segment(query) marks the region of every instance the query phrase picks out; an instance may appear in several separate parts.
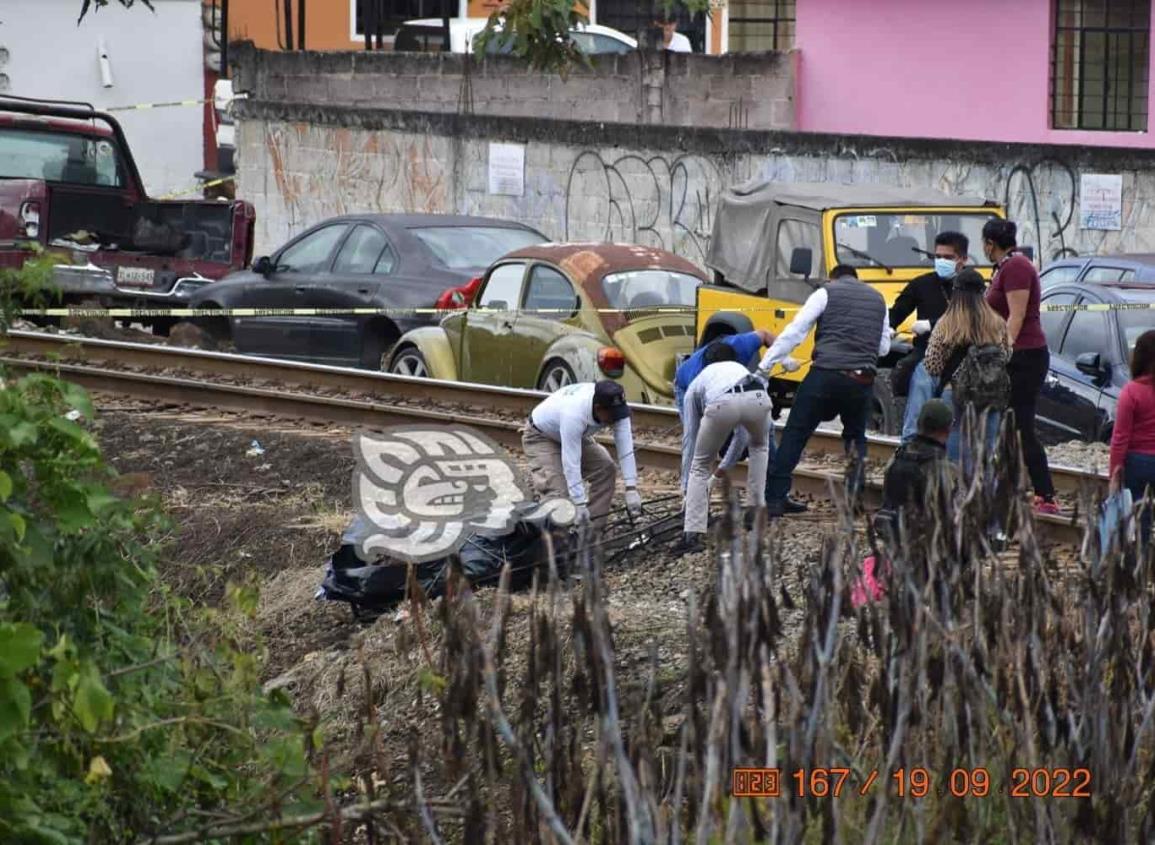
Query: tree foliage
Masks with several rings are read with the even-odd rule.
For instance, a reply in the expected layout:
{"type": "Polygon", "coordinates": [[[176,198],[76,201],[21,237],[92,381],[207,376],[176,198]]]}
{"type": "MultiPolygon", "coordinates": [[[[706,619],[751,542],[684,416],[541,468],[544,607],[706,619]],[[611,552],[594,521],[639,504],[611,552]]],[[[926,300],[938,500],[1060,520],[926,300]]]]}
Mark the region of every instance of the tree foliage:
{"type": "MultiPolygon", "coordinates": [[[[78,23],[82,21],[89,11],[92,9],[98,10],[109,5],[114,2],[126,8],[134,6],[138,0],[82,0],[81,10],[78,23]]],[[[140,4],[146,7],[151,11],[155,11],[153,4],[153,0],[139,0],[140,4]]]]}
{"type": "MultiPolygon", "coordinates": [[[[154,504],[123,499],[113,493],[114,473],[106,465],[87,423],[93,419],[93,406],[82,388],[39,373],[15,380],[0,371],[0,843],[132,842],[140,836],[195,825],[195,812],[240,805],[252,819],[316,806],[307,750],[320,739],[296,719],[284,694],[263,695],[258,677],[260,655],[246,633],[242,614],[255,611],[255,591],[233,586],[226,609],[194,608],[170,595],[156,575],[168,527],[154,504]]],[[[35,281],[44,269],[36,259],[23,271],[5,271],[0,282],[35,281]]]]}

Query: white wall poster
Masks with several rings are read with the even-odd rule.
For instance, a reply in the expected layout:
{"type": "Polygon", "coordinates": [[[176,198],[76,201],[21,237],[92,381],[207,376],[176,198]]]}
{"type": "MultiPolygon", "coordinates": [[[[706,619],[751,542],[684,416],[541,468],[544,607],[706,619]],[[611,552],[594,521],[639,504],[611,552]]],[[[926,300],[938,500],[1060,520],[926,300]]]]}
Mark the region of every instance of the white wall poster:
{"type": "Polygon", "coordinates": [[[500,195],[524,196],[524,174],[525,146],[521,144],[489,143],[488,175],[488,194],[500,195]]]}
{"type": "Polygon", "coordinates": [[[1095,230],[1121,230],[1122,194],[1122,176],[1107,174],[1082,174],[1080,185],[1080,207],[1079,212],[1080,228],[1095,230]]]}

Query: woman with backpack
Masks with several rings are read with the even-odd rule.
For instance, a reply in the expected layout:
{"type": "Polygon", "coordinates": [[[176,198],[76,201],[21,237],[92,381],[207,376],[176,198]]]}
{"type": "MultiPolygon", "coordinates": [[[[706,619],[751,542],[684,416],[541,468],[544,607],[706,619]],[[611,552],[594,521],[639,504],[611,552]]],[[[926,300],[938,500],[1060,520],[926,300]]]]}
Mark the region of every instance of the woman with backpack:
{"type": "Polygon", "coordinates": [[[955,461],[960,457],[960,429],[970,406],[989,450],[993,448],[997,437],[1001,414],[1007,406],[1011,387],[1007,371],[1010,349],[1006,323],[984,299],[985,281],[977,271],[966,268],[957,277],[949,306],[932,331],[924,360],[925,369],[938,383],[936,394],[953,399],[955,412],[951,435],[947,445],[948,455],[955,461]]]}
{"type": "MultiPolygon", "coordinates": [[[[1134,347],[1131,362],[1131,381],[1124,386],[1119,396],[1110,449],[1110,479],[1113,493],[1126,487],[1137,504],[1148,490],[1155,496],[1155,330],[1149,330],[1139,337],[1134,347]]],[[[1150,533],[1151,515],[1148,511],[1143,520],[1142,532],[1145,538],[1150,533]]]]}
{"type": "Polygon", "coordinates": [[[1009,220],[991,219],[984,226],[982,232],[984,254],[996,267],[986,299],[989,305],[1006,321],[1012,352],[1008,370],[1011,384],[1010,405],[1021,442],[1024,460],[1036,495],[1034,505],[1036,512],[1052,514],[1059,513],[1046,454],[1037,436],[1035,419],[1038,399],[1049,370],[1049,352],[1040,317],[1041,286],[1038,273],[1031,261],[1017,251],[1016,225],[1009,220]]]}

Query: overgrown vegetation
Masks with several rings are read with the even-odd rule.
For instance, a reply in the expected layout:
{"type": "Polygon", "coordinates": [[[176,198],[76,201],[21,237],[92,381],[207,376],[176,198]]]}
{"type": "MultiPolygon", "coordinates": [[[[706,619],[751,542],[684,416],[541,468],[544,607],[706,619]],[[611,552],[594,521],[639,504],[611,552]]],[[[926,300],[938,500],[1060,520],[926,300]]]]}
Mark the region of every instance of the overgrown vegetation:
{"type": "MultiPolygon", "coordinates": [[[[0,842],[130,842],[145,835],[194,830],[218,813],[228,819],[231,807],[260,824],[324,807],[310,798],[324,792],[307,759],[319,738],[296,718],[283,694],[263,695],[257,682],[261,656],[244,630],[243,615],[254,611],[256,593],[233,585],[226,608],[194,608],[174,598],[155,577],[164,522],[153,503],[123,500],[111,491],[115,481],[86,425],[94,411],[83,389],[39,373],[16,379],[0,374],[0,656],[0,842]]],[[[3,303],[9,310],[44,284],[47,265],[33,261],[24,272],[5,271],[3,303]]]]}
{"type": "Polygon", "coordinates": [[[1149,841],[1155,832],[1155,658],[1155,599],[1152,550],[1127,542],[1103,555],[1092,541],[1070,558],[1053,559],[1038,543],[1015,456],[1005,449],[957,490],[941,490],[911,543],[885,550],[894,570],[884,602],[852,610],[849,590],[870,547],[849,507],[817,560],[805,562],[802,595],[787,593],[784,566],[771,528],[767,544],[738,527],[737,511],[721,526],[715,587],[691,599],[687,621],[689,656],[684,666],[659,665],[657,658],[632,678],[616,670],[608,597],[595,559],[585,558],[583,582],[569,593],[552,577],[533,598],[529,653],[512,653],[506,640],[510,598],[502,593],[489,617],[463,583],[436,611],[442,627],[437,689],[443,745],[414,747],[411,780],[427,836],[469,841],[725,842],[1149,841]],[[733,767],[770,767],[780,770],[781,798],[734,798],[730,790],[733,767]],[[465,819],[440,811],[441,801],[422,806],[430,782],[451,784],[465,819]],[[997,554],[986,539],[998,524],[1018,538],[1015,554],[997,554]]]}

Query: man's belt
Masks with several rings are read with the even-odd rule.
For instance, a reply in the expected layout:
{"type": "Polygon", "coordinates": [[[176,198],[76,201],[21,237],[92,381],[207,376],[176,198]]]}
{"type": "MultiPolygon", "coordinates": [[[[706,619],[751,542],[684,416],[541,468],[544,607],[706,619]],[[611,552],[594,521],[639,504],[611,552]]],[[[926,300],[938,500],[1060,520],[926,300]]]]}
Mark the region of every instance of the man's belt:
{"type": "Polygon", "coordinates": [[[729,393],[739,393],[755,391],[765,391],[765,384],[759,379],[752,375],[746,377],[740,382],[736,384],[727,391],[729,393]]]}
{"type": "Polygon", "coordinates": [[[867,386],[873,385],[876,377],[876,371],[867,367],[853,370],[842,370],[839,372],[858,383],[867,386]]]}

